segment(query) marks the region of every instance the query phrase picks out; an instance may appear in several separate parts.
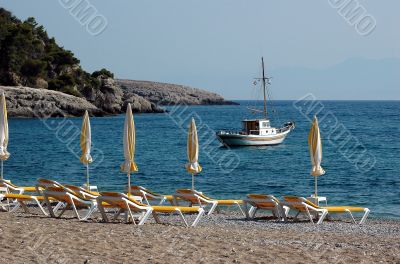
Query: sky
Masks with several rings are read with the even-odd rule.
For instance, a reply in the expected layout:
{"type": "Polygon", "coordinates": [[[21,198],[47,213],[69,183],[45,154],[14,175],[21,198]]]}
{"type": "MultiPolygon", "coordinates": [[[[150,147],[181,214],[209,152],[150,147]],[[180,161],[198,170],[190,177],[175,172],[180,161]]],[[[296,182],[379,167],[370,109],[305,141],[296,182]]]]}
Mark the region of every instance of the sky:
{"type": "Polygon", "coordinates": [[[298,99],[311,92],[319,99],[364,100],[400,100],[400,15],[400,0],[375,1],[371,0],[204,0],[148,0],[144,1],[132,0],[107,1],[89,0],[0,0],[0,6],[12,11],[20,20],[32,16],[45,27],[50,36],[54,36],[59,44],[72,51],[79,58],[84,69],[90,72],[104,67],[112,71],[117,78],[155,81],[189,85],[218,93],[229,99],[261,99],[252,84],[254,78],[260,76],[260,57],[265,57],[267,74],[273,77],[270,89],[274,99],[298,99]],[[362,22],[356,21],[353,26],[332,3],[352,1],[350,6],[358,4],[365,12],[357,18],[376,27],[362,31],[362,22]],[[89,21],[95,25],[95,19],[81,23],[71,10],[79,3],[93,7],[101,30],[103,21],[106,26],[100,33],[87,27],[89,21]]]}

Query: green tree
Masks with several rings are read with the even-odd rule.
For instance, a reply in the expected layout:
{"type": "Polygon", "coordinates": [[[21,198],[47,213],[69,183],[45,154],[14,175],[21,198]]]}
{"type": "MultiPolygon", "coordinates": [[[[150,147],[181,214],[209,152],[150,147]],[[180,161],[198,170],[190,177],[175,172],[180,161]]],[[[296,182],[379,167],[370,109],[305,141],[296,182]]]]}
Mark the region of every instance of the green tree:
{"type": "Polygon", "coordinates": [[[104,78],[114,78],[114,74],[107,70],[108,69],[102,68],[101,70],[93,72],[91,76],[94,78],[96,78],[100,76],[104,78]]]}

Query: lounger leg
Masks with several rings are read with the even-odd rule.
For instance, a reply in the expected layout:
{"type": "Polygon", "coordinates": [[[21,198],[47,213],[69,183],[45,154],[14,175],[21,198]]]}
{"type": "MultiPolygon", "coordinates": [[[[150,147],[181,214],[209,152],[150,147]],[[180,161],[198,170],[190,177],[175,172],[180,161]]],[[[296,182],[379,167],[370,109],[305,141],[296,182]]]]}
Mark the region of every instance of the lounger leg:
{"type": "Polygon", "coordinates": [[[314,222],[312,216],[309,211],[307,207],[305,207],[306,211],[307,214],[312,224],[313,223],[314,225],[314,222]]]}
{"type": "Polygon", "coordinates": [[[160,219],[155,211],[152,212],[153,217],[155,220],[157,224],[161,224],[161,223],[160,219]]]}
{"type": "Polygon", "coordinates": [[[101,214],[104,222],[108,222],[109,221],[104,208],[101,204],[101,201],[98,200],[98,207],[101,214]]]}
{"type": "Polygon", "coordinates": [[[250,214],[251,219],[254,219],[256,215],[256,213],[257,213],[259,209],[257,207],[253,207],[250,209],[253,209],[251,213],[250,214]]]}
{"type": "Polygon", "coordinates": [[[178,199],[177,201],[177,197],[173,196],[173,200],[170,201],[171,205],[176,206],[180,205],[179,204],[178,199]]]}
{"type": "MultiPolygon", "coordinates": [[[[218,202],[212,202],[212,206],[209,211],[208,214],[209,215],[211,215],[217,207],[218,206],[218,202]]],[[[201,207],[201,202],[200,205],[201,207]]]]}
{"type": "Polygon", "coordinates": [[[48,216],[48,213],[44,210],[43,206],[45,205],[45,202],[40,203],[39,200],[37,200],[36,198],[34,199],[42,213],[46,216],[48,216]]]}
{"type": "Polygon", "coordinates": [[[350,210],[346,209],[345,210],[350,216],[354,224],[356,224],[356,221],[353,216],[350,210]]]}
{"type": "Polygon", "coordinates": [[[46,216],[48,216],[48,214],[44,209],[42,205],[37,198],[33,197],[33,199],[32,197],[33,201],[35,201],[42,213],[46,216]]]}
{"type": "MultiPolygon", "coordinates": [[[[249,216],[248,204],[245,200],[244,204],[245,214],[245,215],[247,221],[250,217],[249,216]]],[[[250,209],[251,211],[251,208],[250,209]]]]}
{"type": "Polygon", "coordinates": [[[298,211],[296,215],[294,216],[294,220],[297,220],[299,215],[301,212],[302,211],[298,211]]]}
{"type": "Polygon", "coordinates": [[[371,211],[367,208],[364,209],[365,212],[360,222],[358,223],[360,224],[364,224],[370,212],[371,211]]]}
{"type": "Polygon", "coordinates": [[[237,202],[236,201],[237,207],[238,205],[240,212],[241,210],[242,215],[246,217],[246,215],[242,209],[239,203],[237,202]]]}
{"type": "Polygon", "coordinates": [[[150,204],[148,200],[146,195],[145,194],[143,195],[148,206],[149,205],[150,207],[150,204]]]}
{"type": "Polygon", "coordinates": [[[97,209],[97,207],[94,203],[93,206],[92,204],[88,210],[87,214],[82,218],[82,221],[85,221],[90,218],[90,217],[97,209]]]}
{"type": "Polygon", "coordinates": [[[186,227],[190,227],[189,226],[181,211],[178,209],[176,209],[176,210],[183,221],[186,227]]]}
{"type": "Polygon", "coordinates": [[[195,220],[192,224],[191,226],[194,227],[196,227],[201,219],[205,213],[204,209],[203,208],[199,208],[199,213],[195,220]]]}
{"type": "Polygon", "coordinates": [[[287,217],[289,213],[290,209],[289,207],[285,206],[281,206],[281,209],[283,213],[283,220],[286,221],[287,221],[287,217]]]}
{"type": "Polygon", "coordinates": [[[53,209],[47,195],[44,195],[45,202],[47,206],[49,213],[51,217],[55,218],[56,216],[54,213],[53,209]]]}
{"type": "Polygon", "coordinates": [[[53,210],[54,210],[54,213],[58,213],[56,212],[64,205],[66,205],[62,202],[58,202],[56,206],[55,206],[53,210]]]}
{"type": "Polygon", "coordinates": [[[277,208],[276,204],[273,210],[271,210],[272,214],[272,216],[279,219],[281,214],[279,210],[279,208],[277,208]]]}
{"type": "Polygon", "coordinates": [[[152,213],[153,212],[153,208],[152,210],[151,208],[147,210],[139,222],[138,226],[139,225],[143,225],[147,220],[152,213]]]}
{"type": "Polygon", "coordinates": [[[165,196],[164,198],[161,199],[159,203],[159,205],[162,205],[166,200],[165,196]]]}
{"type": "Polygon", "coordinates": [[[282,205],[278,204],[276,204],[275,207],[275,209],[278,213],[279,220],[283,221],[287,221],[286,213],[284,207],[282,205]]]}
{"type": "MultiPolygon", "coordinates": [[[[22,208],[23,208],[24,212],[29,214],[30,212],[26,204],[22,201],[18,201],[18,202],[22,208]]],[[[16,206],[9,212],[12,212],[16,210],[17,210],[18,207],[16,206]]]]}
{"type": "Polygon", "coordinates": [[[68,208],[70,206],[66,205],[65,205],[61,212],[57,217],[58,218],[60,218],[65,212],[68,208]]]}
{"type": "Polygon", "coordinates": [[[82,220],[78,213],[78,212],[72,197],[70,197],[70,201],[72,206],[72,208],[75,214],[79,221],[80,221],[82,220]]]}
{"type": "Polygon", "coordinates": [[[328,214],[328,210],[324,210],[321,215],[319,220],[318,220],[317,224],[321,224],[327,215],[328,214]]]}
{"type": "Polygon", "coordinates": [[[113,221],[116,221],[122,212],[123,213],[125,210],[121,208],[120,208],[114,215],[113,221]]]}
{"type": "Polygon", "coordinates": [[[16,211],[21,205],[19,201],[17,200],[14,201],[16,202],[9,203],[9,211],[12,212],[16,211]],[[10,206],[11,204],[15,204],[13,208],[11,210],[11,206],[10,206]]]}
{"type": "Polygon", "coordinates": [[[130,216],[130,219],[131,217],[133,223],[134,223],[135,226],[136,224],[136,223],[133,215],[129,205],[127,202],[128,201],[125,201],[126,205],[129,215],[128,215],[125,213],[126,216],[129,216],[127,220],[126,218],[126,222],[128,222],[130,216]]]}

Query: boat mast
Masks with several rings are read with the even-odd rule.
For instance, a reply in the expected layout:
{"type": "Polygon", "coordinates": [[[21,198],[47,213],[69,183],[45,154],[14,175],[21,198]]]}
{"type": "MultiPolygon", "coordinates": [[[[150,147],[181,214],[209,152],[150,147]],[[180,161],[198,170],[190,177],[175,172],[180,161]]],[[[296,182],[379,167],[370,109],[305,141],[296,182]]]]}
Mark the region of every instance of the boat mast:
{"type": "Polygon", "coordinates": [[[267,78],[265,76],[264,61],[262,56],[262,71],[263,75],[262,79],[263,81],[263,87],[264,103],[264,115],[266,119],[267,117],[267,111],[266,94],[266,80],[267,78]]]}

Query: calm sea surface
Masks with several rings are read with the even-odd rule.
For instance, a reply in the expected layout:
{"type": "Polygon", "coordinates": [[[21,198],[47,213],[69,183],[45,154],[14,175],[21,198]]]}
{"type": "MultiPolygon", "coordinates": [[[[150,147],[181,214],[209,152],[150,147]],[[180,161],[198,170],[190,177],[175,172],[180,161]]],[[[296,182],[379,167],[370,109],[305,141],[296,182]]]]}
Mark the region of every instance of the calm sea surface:
{"type": "MultiPolygon", "coordinates": [[[[318,115],[321,120],[323,144],[323,166],[327,173],[319,178],[319,195],[328,197],[328,204],[351,204],[370,207],[374,217],[400,218],[400,102],[379,102],[323,101],[313,109],[308,105],[287,101],[274,102],[276,112],[272,116],[272,125],[279,126],[288,120],[294,120],[297,126],[282,145],[271,147],[222,148],[214,135],[215,131],[222,128],[240,128],[241,119],[254,117],[247,107],[261,106],[262,102],[242,101],[240,106],[201,106],[170,108],[170,114],[135,114],[135,120],[137,135],[136,160],[140,171],[132,177],[132,182],[165,194],[172,193],[176,188],[191,188],[191,176],[185,171],[186,155],[186,130],[191,116],[196,116],[201,146],[200,161],[204,171],[195,178],[196,189],[216,198],[240,198],[249,193],[262,193],[280,196],[287,194],[309,196],[314,191],[314,178],[309,175],[310,167],[307,140],[310,124],[309,119],[315,111],[322,109],[318,115]]],[[[5,162],[4,177],[20,185],[34,184],[38,177],[50,178],[65,183],[82,184],[85,180],[85,168],[79,161],[79,132],[81,124],[81,118],[55,119],[42,120],[38,119],[9,119],[10,140],[9,145],[10,159],[5,162]]],[[[91,118],[94,162],[90,168],[91,182],[101,190],[123,191],[128,178],[118,170],[123,160],[122,137],[124,115],[111,117],[91,118]]]]}

